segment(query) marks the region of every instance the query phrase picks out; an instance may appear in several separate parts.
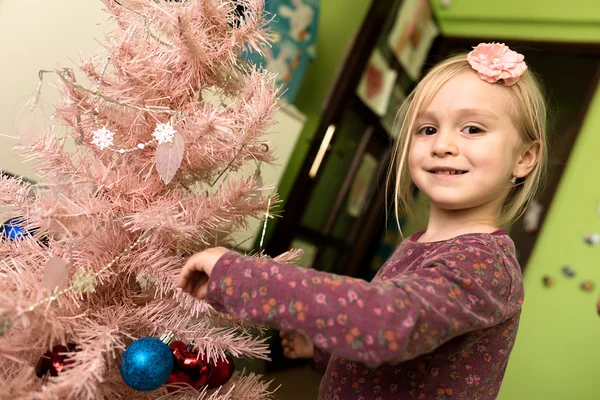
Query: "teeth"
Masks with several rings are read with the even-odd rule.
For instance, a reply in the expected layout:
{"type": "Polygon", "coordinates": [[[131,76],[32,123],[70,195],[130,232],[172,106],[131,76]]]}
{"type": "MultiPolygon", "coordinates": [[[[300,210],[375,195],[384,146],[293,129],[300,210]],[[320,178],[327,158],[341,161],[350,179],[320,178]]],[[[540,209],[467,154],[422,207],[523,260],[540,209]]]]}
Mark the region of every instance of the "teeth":
{"type": "Polygon", "coordinates": [[[434,171],[434,173],[439,174],[462,174],[462,171],[434,171]]]}

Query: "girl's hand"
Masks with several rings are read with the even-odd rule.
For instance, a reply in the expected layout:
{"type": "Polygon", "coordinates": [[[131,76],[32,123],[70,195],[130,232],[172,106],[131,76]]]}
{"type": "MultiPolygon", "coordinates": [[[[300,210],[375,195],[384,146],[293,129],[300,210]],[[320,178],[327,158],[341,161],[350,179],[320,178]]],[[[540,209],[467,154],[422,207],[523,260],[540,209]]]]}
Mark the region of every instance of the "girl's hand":
{"type": "Polygon", "coordinates": [[[304,358],[313,358],[314,354],[314,346],[312,342],[304,335],[300,333],[294,332],[285,332],[280,332],[280,336],[282,339],[282,345],[285,356],[291,359],[304,358]]]}
{"type": "Polygon", "coordinates": [[[177,286],[187,293],[199,299],[205,298],[207,293],[207,286],[208,280],[216,263],[223,255],[229,251],[228,249],[221,247],[207,249],[191,256],[184,265],[181,272],[177,286]]]}

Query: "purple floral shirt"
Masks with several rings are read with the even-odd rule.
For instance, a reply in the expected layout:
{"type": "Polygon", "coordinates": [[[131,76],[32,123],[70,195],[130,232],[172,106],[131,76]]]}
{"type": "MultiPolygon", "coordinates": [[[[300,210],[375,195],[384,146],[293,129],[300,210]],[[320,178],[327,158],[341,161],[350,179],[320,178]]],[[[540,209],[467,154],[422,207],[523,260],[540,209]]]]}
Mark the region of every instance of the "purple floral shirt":
{"type": "Polygon", "coordinates": [[[426,400],[467,399],[496,399],[517,332],[524,292],[520,268],[516,260],[514,244],[505,231],[500,230],[491,234],[465,234],[446,241],[423,243],[417,241],[422,233],[416,234],[402,242],[371,282],[282,264],[266,259],[258,259],[229,252],[218,261],[209,280],[208,301],[218,310],[238,315],[243,318],[283,330],[299,331],[307,335],[317,347],[316,362],[327,363],[327,369],[320,387],[319,400],[380,399],[421,399],[426,400]]]}

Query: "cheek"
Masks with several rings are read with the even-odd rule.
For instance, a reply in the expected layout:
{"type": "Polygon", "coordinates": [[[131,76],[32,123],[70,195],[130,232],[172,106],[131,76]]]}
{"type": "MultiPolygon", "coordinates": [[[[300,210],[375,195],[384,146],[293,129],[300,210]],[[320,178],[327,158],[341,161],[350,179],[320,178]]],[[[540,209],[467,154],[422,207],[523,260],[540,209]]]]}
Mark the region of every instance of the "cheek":
{"type": "Polygon", "coordinates": [[[409,174],[413,183],[419,187],[422,182],[423,178],[422,161],[423,163],[423,153],[419,147],[420,146],[412,146],[409,150],[406,160],[407,165],[409,174]]]}
{"type": "Polygon", "coordinates": [[[409,148],[407,156],[407,160],[408,166],[412,173],[413,169],[415,169],[419,167],[422,159],[422,152],[418,145],[414,145],[414,141],[409,148]]]}
{"type": "Polygon", "coordinates": [[[480,151],[474,151],[470,153],[469,159],[469,163],[473,166],[475,170],[483,173],[486,177],[486,179],[504,179],[505,175],[510,174],[512,167],[511,160],[513,155],[509,154],[503,153],[495,148],[487,148],[480,151]]]}
{"type": "Polygon", "coordinates": [[[466,152],[466,155],[470,163],[475,167],[488,169],[497,168],[502,161],[507,155],[502,153],[502,144],[495,141],[491,141],[488,143],[483,142],[469,147],[466,152]]]}
{"type": "Polygon", "coordinates": [[[415,153],[416,152],[410,151],[409,152],[406,160],[409,172],[414,181],[414,177],[416,171],[417,171],[419,163],[418,158],[415,153]]]}

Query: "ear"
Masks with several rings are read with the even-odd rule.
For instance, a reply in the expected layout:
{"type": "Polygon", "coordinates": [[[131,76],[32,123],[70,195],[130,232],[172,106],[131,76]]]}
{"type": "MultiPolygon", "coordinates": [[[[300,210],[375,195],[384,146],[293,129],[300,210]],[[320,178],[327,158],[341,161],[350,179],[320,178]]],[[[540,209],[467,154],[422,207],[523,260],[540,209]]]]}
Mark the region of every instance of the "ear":
{"type": "Polygon", "coordinates": [[[518,178],[522,178],[529,174],[531,171],[537,164],[541,155],[541,146],[538,140],[531,142],[523,145],[520,152],[519,157],[513,171],[513,176],[518,178]]]}

